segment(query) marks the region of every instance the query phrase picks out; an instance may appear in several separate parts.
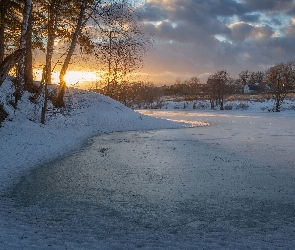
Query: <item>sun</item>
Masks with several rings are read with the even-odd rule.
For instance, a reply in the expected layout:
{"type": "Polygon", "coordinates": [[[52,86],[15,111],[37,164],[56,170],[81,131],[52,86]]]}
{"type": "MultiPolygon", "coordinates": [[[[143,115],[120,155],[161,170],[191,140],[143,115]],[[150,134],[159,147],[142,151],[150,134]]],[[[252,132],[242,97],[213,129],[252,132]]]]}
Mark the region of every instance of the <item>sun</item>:
{"type": "MultiPolygon", "coordinates": [[[[82,84],[91,82],[95,82],[101,80],[101,78],[99,74],[95,72],[87,71],[68,71],[66,74],[65,78],[67,85],[71,85],[82,84]]],[[[51,75],[52,81],[52,83],[58,84],[59,82],[59,72],[52,72],[52,77],[51,75]]],[[[41,80],[42,74],[42,70],[35,70],[36,80],[41,80]]]]}
{"type": "Polygon", "coordinates": [[[65,76],[65,79],[68,84],[75,84],[85,82],[90,82],[94,81],[99,80],[99,78],[95,72],[79,71],[68,71],[65,76]]]}

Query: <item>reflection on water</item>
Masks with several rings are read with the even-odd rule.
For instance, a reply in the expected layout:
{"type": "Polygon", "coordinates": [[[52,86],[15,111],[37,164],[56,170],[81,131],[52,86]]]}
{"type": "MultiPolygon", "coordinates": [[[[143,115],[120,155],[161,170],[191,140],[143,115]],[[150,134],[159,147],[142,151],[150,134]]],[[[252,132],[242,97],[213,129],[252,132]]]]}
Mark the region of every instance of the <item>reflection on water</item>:
{"type": "MultiPolygon", "coordinates": [[[[170,111],[160,110],[137,110],[137,112],[138,112],[145,115],[149,115],[157,117],[180,117],[184,118],[184,121],[188,122],[188,119],[186,118],[194,117],[198,118],[199,117],[236,117],[241,118],[254,117],[256,116],[251,116],[238,114],[234,112],[223,114],[225,113],[215,113],[217,112],[212,113],[209,111],[203,112],[179,111],[174,111],[168,110],[170,111]]],[[[201,121],[197,121],[201,124],[203,123],[201,121]]]]}
{"type": "MultiPolygon", "coordinates": [[[[143,132],[114,133],[93,138],[87,147],[67,158],[33,170],[19,182],[9,194],[15,201],[15,214],[28,223],[41,225],[54,234],[58,233],[66,240],[74,240],[82,234],[87,238],[115,242],[119,243],[121,250],[140,247],[177,249],[184,248],[192,249],[196,246],[203,248],[233,248],[255,244],[267,247],[283,246],[287,242],[295,243],[293,238],[295,217],[295,202],[292,194],[284,200],[276,199],[278,191],[273,186],[273,177],[266,175],[249,181],[249,175],[253,169],[252,164],[241,161],[239,157],[208,143],[201,142],[196,135],[198,128],[143,132]],[[277,239],[270,244],[269,239],[277,239]],[[230,158],[227,164],[222,163],[230,158]]],[[[292,184],[285,178],[286,189],[292,184]]]]}
{"type": "MultiPolygon", "coordinates": [[[[138,112],[145,115],[153,116],[158,118],[162,118],[165,117],[165,119],[178,122],[184,123],[188,124],[188,127],[194,127],[207,126],[210,124],[207,122],[201,121],[198,119],[199,120],[194,119],[197,118],[199,116],[204,116],[197,113],[183,112],[178,112],[168,111],[166,112],[162,110],[159,111],[155,110],[137,110],[137,112],[138,112]]],[[[210,116],[209,114],[206,114],[206,116],[210,116]]],[[[211,116],[216,116],[217,115],[213,115],[211,116]]]]}

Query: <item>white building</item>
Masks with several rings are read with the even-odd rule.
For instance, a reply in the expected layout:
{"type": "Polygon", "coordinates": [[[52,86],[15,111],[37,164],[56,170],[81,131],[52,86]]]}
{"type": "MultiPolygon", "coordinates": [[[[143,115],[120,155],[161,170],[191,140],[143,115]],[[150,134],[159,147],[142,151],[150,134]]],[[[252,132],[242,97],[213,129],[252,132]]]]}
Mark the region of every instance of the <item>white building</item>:
{"type": "Polygon", "coordinates": [[[254,84],[246,84],[244,87],[244,93],[258,93],[259,91],[259,87],[258,83],[254,84]]]}

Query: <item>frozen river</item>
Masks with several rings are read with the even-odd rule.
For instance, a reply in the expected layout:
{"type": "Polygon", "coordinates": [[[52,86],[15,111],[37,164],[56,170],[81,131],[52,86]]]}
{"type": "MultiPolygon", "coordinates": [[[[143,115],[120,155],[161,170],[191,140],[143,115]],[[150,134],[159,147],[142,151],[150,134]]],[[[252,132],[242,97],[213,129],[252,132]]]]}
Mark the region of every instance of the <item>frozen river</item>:
{"type": "Polygon", "coordinates": [[[24,230],[23,242],[22,246],[14,246],[12,242],[0,242],[4,248],[34,249],[41,245],[43,249],[226,249],[295,249],[295,152],[294,148],[295,136],[294,125],[295,117],[278,114],[263,113],[254,115],[249,113],[230,113],[144,111],[150,115],[176,120],[188,121],[193,124],[200,122],[210,123],[210,126],[181,129],[153,131],[135,131],[102,135],[89,140],[82,150],[69,156],[33,170],[26,175],[7,193],[3,208],[9,214],[4,223],[24,230]]]}

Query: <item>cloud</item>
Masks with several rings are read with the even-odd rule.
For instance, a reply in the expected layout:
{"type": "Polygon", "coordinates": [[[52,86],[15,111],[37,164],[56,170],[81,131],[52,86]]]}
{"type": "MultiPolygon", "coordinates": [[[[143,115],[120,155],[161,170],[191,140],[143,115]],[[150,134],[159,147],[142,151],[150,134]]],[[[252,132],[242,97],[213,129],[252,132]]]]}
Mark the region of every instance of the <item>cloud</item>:
{"type": "Polygon", "coordinates": [[[238,4],[233,0],[188,0],[185,1],[181,0],[171,0],[167,1],[159,0],[151,0],[147,2],[147,3],[143,11],[147,17],[154,15],[153,13],[147,14],[150,12],[156,13],[157,16],[165,15],[165,19],[171,21],[183,22],[196,25],[203,25],[213,18],[215,19],[217,15],[218,16],[225,17],[229,17],[240,14],[240,12],[243,12],[242,5],[238,4]]]}
{"type": "Polygon", "coordinates": [[[238,22],[238,23],[233,24],[230,26],[231,32],[229,36],[228,35],[229,39],[237,43],[243,42],[247,39],[271,39],[272,35],[276,32],[270,27],[265,25],[263,26],[257,26],[250,24],[242,22],[238,22]]]}
{"type": "Polygon", "coordinates": [[[234,76],[247,69],[255,71],[263,70],[268,66],[279,62],[292,60],[295,56],[294,46],[295,30],[295,22],[291,15],[295,14],[295,4],[293,0],[246,0],[240,1],[234,0],[148,0],[143,10],[143,30],[148,34],[154,34],[155,48],[148,55],[147,64],[144,70],[155,73],[154,77],[158,75],[161,82],[165,81],[165,74],[170,82],[172,75],[166,72],[173,72],[173,77],[179,75],[181,79],[186,74],[187,78],[198,75],[207,75],[221,69],[225,69],[234,76]]]}
{"type": "Polygon", "coordinates": [[[141,18],[147,22],[155,22],[165,20],[167,17],[167,15],[164,9],[164,12],[163,9],[160,5],[153,5],[155,6],[150,5],[146,5],[142,10],[141,8],[140,14],[141,18]]]}
{"type": "Polygon", "coordinates": [[[231,33],[229,37],[231,41],[239,42],[243,41],[250,36],[254,28],[252,25],[245,23],[241,22],[243,23],[236,23],[231,26],[231,33]]]}
{"type": "Polygon", "coordinates": [[[258,22],[260,18],[260,15],[258,14],[244,14],[239,16],[239,20],[243,22],[248,22],[252,23],[254,22],[258,22]]]}
{"type": "Polygon", "coordinates": [[[258,0],[260,1],[254,0],[244,0],[245,6],[247,10],[248,8],[248,12],[261,11],[276,12],[281,11],[285,11],[290,9],[290,8],[294,7],[294,1],[292,0],[258,0]]]}
{"type": "Polygon", "coordinates": [[[287,36],[295,38],[295,18],[293,18],[290,23],[286,28],[285,26],[284,32],[287,36]]]}

